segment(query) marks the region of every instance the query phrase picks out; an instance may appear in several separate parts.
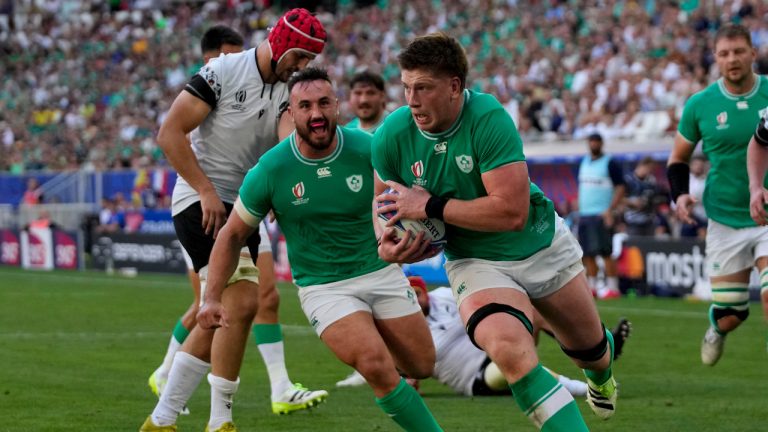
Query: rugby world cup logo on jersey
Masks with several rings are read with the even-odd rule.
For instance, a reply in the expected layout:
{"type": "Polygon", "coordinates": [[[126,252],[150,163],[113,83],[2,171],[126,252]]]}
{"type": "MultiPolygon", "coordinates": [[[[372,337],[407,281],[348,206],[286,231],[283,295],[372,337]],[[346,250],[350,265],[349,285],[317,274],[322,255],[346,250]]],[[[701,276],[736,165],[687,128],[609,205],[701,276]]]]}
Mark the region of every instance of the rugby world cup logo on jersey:
{"type": "Polygon", "coordinates": [[[727,124],[728,119],[728,115],[726,111],[719,113],[716,118],[717,122],[717,124],[716,129],[721,130],[729,128],[729,124],[727,124]]]}
{"type": "Polygon", "coordinates": [[[242,89],[236,92],[234,96],[235,102],[231,107],[235,110],[240,111],[244,111],[245,107],[244,103],[245,103],[247,96],[246,90],[242,89]]]}
{"type": "Polygon", "coordinates": [[[424,163],[420,160],[411,165],[410,169],[412,173],[415,177],[413,181],[413,184],[421,186],[425,186],[427,184],[427,180],[422,178],[424,171],[424,163]]]}
{"type": "Polygon", "coordinates": [[[468,155],[460,155],[455,158],[457,165],[462,172],[466,173],[470,173],[474,166],[472,157],[468,155]]]}
{"type": "Polygon", "coordinates": [[[292,201],[292,205],[299,205],[306,204],[309,200],[309,198],[304,198],[305,188],[303,182],[299,182],[292,188],[292,192],[296,200],[292,201]]]}
{"type": "Polygon", "coordinates": [[[348,188],[354,192],[359,192],[361,189],[363,185],[363,176],[361,175],[353,175],[346,178],[346,181],[348,188]]]}

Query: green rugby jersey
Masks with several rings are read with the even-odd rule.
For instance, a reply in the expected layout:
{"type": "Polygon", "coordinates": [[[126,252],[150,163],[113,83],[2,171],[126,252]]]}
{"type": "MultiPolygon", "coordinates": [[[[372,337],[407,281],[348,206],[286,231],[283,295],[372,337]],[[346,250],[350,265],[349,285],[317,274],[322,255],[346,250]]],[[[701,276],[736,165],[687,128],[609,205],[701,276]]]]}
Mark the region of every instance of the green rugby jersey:
{"type": "Polygon", "coordinates": [[[288,256],[296,284],[302,287],[339,281],[374,272],[389,265],[379,258],[372,217],[373,181],[373,169],[371,163],[371,135],[362,131],[337,127],[338,144],[333,154],[321,159],[307,159],[298,151],[295,132],[261,157],[258,163],[248,172],[240,189],[239,198],[242,206],[236,206],[239,216],[252,225],[273,210],[288,245],[288,256]]]}
{"type": "Polygon", "coordinates": [[[345,127],[354,129],[358,129],[369,133],[373,135],[380,126],[381,126],[388,115],[388,112],[385,111],[382,116],[381,120],[375,125],[371,127],[367,128],[362,128],[360,124],[360,118],[356,117],[346,124],[345,127]]]}
{"type": "Polygon", "coordinates": [[[768,79],[758,75],[754,88],[745,95],[735,95],[728,92],[722,78],[692,96],[686,103],[677,131],[688,141],[695,144],[701,141],[704,154],[709,158],[712,165],[706,180],[703,202],[708,217],[722,224],[735,228],[751,227],[756,225],[750,216],[749,207],[750,197],[748,176],[746,166],[746,153],[748,144],[763,113],[768,105],[768,79]]]}
{"type": "MultiPolygon", "coordinates": [[[[456,121],[446,132],[432,135],[417,128],[407,105],[390,114],[374,136],[372,148],[373,166],[381,179],[395,181],[407,186],[420,185],[435,195],[466,200],[487,196],[480,174],[504,165],[525,160],[520,137],[512,120],[498,101],[491,95],[465,90],[463,108],[456,121]]],[[[524,229],[518,232],[480,232],[446,224],[448,242],[445,251],[447,259],[476,258],[498,261],[513,261],[525,259],[551,244],[554,233],[554,205],[535,184],[530,183],[530,197],[528,221],[524,229]]]]}

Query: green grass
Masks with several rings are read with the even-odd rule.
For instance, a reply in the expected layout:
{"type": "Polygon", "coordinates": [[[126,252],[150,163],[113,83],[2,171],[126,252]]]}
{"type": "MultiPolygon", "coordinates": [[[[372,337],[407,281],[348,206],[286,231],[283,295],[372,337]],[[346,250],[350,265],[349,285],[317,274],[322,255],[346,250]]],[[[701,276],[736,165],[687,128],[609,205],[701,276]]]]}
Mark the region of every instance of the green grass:
{"type": "MultiPolygon", "coordinates": [[[[192,296],[183,276],[141,275],[137,278],[111,277],[96,273],[32,272],[0,267],[0,431],[136,431],[156,403],[145,381],[162,359],[173,326],[192,296]]],[[[610,326],[622,315],[633,321],[633,334],[616,368],[621,394],[616,416],[606,423],[598,420],[581,399],[578,404],[592,431],[766,431],[765,407],[767,378],[765,332],[759,305],[753,305],[751,320],[729,338],[724,359],[714,368],[703,367],[699,359],[699,343],[706,326],[706,304],[664,299],[640,298],[598,303],[604,320],[610,326]]],[[[329,402],[312,411],[279,417],[270,412],[268,380],[257,349],[250,340],[233,414],[240,431],[396,431],[400,429],[378,409],[368,388],[335,389],[333,384],[351,371],[332,356],[311,330],[299,307],[294,287],[281,285],[282,302],[280,311],[286,340],[286,357],[291,378],[313,388],[329,389],[329,402]]],[[[510,398],[464,398],[436,382],[422,383],[426,401],[446,431],[535,431],[510,398]]],[[[189,404],[192,415],[179,418],[180,431],[202,431],[208,418],[209,386],[203,382],[189,404]]],[[[551,339],[544,337],[539,351],[544,364],[572,378],[581,375],[551,339]]]]}

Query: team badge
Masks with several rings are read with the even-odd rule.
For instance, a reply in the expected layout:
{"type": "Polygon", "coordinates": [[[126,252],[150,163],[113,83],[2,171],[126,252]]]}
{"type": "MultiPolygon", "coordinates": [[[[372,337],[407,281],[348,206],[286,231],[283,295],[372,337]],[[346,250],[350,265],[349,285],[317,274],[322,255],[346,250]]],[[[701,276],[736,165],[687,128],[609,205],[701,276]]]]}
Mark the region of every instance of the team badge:
{"type": "Polygon", "coordinates": [[[361,189],[363,185],[363,179],[362,175],[354,175],[347,177],[346,180],[348,187],[354,192],[359,192],[361,189]]]}
{"type": "Polygon", "coordinates": [[[468,155],[460,155],[455,157],[456,162],[460,170],[465,173],[470,173],[474,166],[472,157],[468,155]]]}

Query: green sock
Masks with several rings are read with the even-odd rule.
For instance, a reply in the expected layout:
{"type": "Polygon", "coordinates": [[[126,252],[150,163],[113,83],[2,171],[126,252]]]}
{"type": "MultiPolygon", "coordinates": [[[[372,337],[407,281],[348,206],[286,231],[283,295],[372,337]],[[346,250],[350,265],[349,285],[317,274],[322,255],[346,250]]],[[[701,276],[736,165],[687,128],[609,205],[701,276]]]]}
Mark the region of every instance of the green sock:
{"type": "Polygon", "coordinates": [[[535,368],[522,378],[509,386],[518,405],[528,417],[542,432],[583,432],[588,430],[574,399],[566,389],[550,374],[539,363],[535,368]]]}
{"type": "Polygon", "coordinates": [[[421,397],[415,389],[406,383],[402,378],[397,387],[391,392],[382,398],[376,398],[376,402],[382,410],[386,413],[399,425],[406,431],[417,432],[442,432],[442,430],[436,421],[421,397]]]}
{"type": "Polygon", "coordinates": [[[597,385],[601,385],[608,381],[612,375],[612,368],[614,348],[614,343],[613,336],[611,332],[605,329],[606,336],[608,340],[608,344],[610,349],[609,364],[608,368],[604,370],[599,371],[587,369],[584,369],[584,375],[597,385]]]}
{"type": "Polygon", "coordinates": [[[254,324],[252,327],[252,332],[254,336],[254,339],[257,345],[280,342],[283,340],[281,326],[278,322],[274,324],[254,324]]]}
{"type": "Polygon", "coordinates": [[[176,341],[180,344],[182,344],[188,336],[190,332],[187,328],[186,330],[180,318],[177,322],[173,331],[173,336],[176,341]]]}

